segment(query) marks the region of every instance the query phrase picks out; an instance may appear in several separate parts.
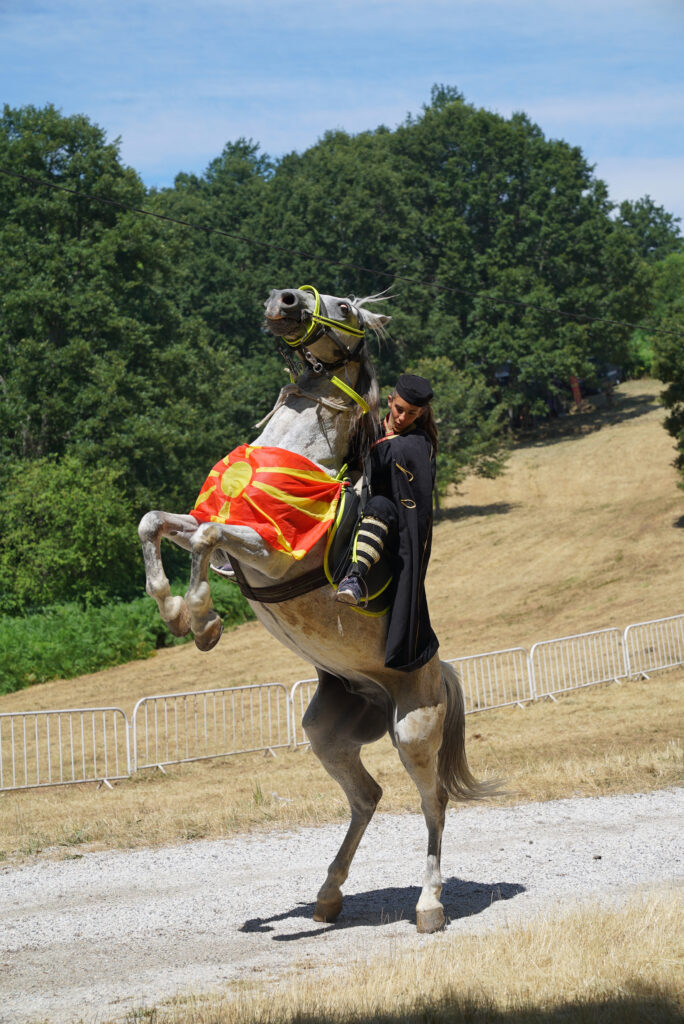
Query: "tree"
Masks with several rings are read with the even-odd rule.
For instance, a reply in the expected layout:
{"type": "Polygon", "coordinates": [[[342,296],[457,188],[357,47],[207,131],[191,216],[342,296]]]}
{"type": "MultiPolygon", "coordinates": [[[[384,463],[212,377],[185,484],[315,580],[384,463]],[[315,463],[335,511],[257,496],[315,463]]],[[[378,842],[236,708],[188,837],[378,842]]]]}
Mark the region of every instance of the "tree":
{"type": "Polygon", "coordinates": [[[661,206],[656,205],[649,195],[635,201],[625,200],[620,204],[616,220],[630,235],[642,258],[652,261],[662,260],[673,252],[682,251],[684,244],[679,228],[680,219],[669,213],[661,206]]]}
{"type": "Polygon", "coordinates": [[[409,120],[393,135],[393,148],[410,191],[411,203],[421,214],[414,247],[423,254],[423,280],[434,282],[431,290],[398,284],[399,300],[413,315],[393,327],[406,333],[406,346],[418,343],[426,354],[445,354],[460,368],[479,371],[492,387],[498,370],[506,363],[510,371],[503,402],[519,406],[541,387],[553,389],[571,373],[591,379],[599,362],[618,360],[624,351],[631,330],[603,324],[592,328],[589,317],[611,320],[636,319],[646,307],[642,259],[625,244],[610,218],[611,208],[604,183],[596,179],[579,149],[561,141],[549,141],[523,113],[506,120],[440,91],[418,120],[409,120]]]}
{"type": "Polygon", "coordinates": [[[676,442],[678,453],[674,463],[681,476],[680,485],[684,490],[684,252],[677,252],[671,254],[658,265],[654,289],[656,329],[653,335],[654,359],[654,374],[667,385],[661,395],[661,400],[668,412],[664,425],[676,442]]]}
{"type": "Polygon", "coordinates": [[[103,603],[112,597],[129,598],[139,593],[141,573],[135,518],[130,500],[126,497],[122,470],[110,466],[90,467],[71,454],[59,459],[48,456],[13,464],[6,472],[4,485],[0,490],[0,612],[15,614],[61,602],[76,601],[83,605],[103,603]]]}
{"type": "Polygon", "coordinates": [[[0,163],[13,174],[0,176],[0,281],[2,312],[0,327],[0,455],[3,460],[30,459],[72,453],[88,466],[113,465],[124,468],[123,485],[137,512],[156,506],[189,507],[208,468],[238,436],[231,413],[233,359],[213,344],[209,326],[191,309],[183,310],[177,298],[188,273],[177,232],[129,208],[142,208],[146,191],[136,173],[121,165],[117,143],[108,143],[102,130],[82,116],[65,118],[51,107],[5,110],[0,121],[0,163]]]}
{"type": "Polygon", "coordinates": [[[183,272],[176,277],[175,300],[185,315],[200,317],[208,332],[212,346],[231,352],[239,359],[248,358],[253,354],[255,327],[260,322],[267,286],[268,247],[260,244],[254,232],[254,223],[268,206],[267,185],[274,171],[269,157],[260,153],[258,144],[242,138],[225,145],[220,156],[212,160],[201,177],[179,174],[172,189],[164,189],[153,197],[156,208],[190,224],[194,228],[173,228],[171,232],[183,272]]]}
{"type": "Polygon", "coordinates": [[[433,408],[438,428],[437,493],[443,495],[451,483],[458,483],[469,472],[491,478],[500,474],[504,469],[507,456],[506,445],[502,435],[501,408],[492,392],[479,375],[456,369],[446,357],[418,360],[409,371],[429,379],[434,393],[433,408]]]}

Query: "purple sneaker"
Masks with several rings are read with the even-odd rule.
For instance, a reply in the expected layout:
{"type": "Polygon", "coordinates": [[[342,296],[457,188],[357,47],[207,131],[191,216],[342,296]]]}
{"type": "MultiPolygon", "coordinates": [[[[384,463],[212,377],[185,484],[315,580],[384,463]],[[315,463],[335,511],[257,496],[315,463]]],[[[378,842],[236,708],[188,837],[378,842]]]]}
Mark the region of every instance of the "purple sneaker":
{"type": "Polygon", "coordinates": [[[226,561],[219,565],[211,564],[210,568],[220,576],[231,581],[236,581],[235,573],[229,561],[226,561]]]}

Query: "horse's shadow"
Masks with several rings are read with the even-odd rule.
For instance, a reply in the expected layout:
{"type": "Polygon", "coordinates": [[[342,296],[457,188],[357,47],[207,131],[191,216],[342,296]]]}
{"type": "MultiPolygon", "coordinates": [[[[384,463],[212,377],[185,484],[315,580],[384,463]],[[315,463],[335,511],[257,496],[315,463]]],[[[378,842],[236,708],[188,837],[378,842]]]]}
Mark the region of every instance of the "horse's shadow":
{"type": "MultiPolygon", "coordinates": [[[[415,921],[415,909],[420,891],[419,886],[402,888],[392,887],[360,893],[345,895],[341,917],[326,930],[320,927],[310,928],[292,933],[272,935],[273,941],[292,941],[311,937],[333,928],[338,929],[365,926],[380,926],[403,920],[415,921]]],[[[450,878],[444,882],[441,897],[447,921],[452,921],[479,914],[498,901],[511,899],[525,891],[525,887],[520,884],[503,882],[497,883],[486,883],[450,878]]],[[[239,930],[248,933],[265,933],[275,931],[275,923],[295,918],[312,919],[315,903],[308,902],[298,904],[285,912],[266,918],[253,918],[245,921],[239,930]]]]}

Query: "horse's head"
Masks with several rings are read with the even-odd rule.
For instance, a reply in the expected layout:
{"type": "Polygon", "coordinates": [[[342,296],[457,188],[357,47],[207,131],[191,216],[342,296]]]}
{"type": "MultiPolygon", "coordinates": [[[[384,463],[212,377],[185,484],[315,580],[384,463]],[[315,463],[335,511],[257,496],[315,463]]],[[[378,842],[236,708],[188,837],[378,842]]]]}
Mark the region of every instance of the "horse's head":
{"type": "MultiPolygon", "coordinates": [[[[353,433],[359,426],[367,441],[374,439],[378,426],[378,386],[365,346],[365,330],[369,329],[379,336],[383,335],[385,325],[392,317],[367,310],[366,305],[387,296],[377,295],[360,299],[321,295],[313,286],[305,285],[296,289],[273,289],[265,304],[267,327],[292,353],[296,353],[310,372],[319,380],[326,379],[352,399],[356,406],[350,428],[353,433]]],[[[295,369],[288,351],[284,353],[293,373],[295,369]]]]}
{"type": "Polygon", "coordinates": [[[391,318],[364,308],[364,304],[379,299],[377,295],[363,299],[347,298],[319,294],[313,286],[306,285],[296,289],[273,289],[265,303],[266,325],[271,332],[279,337],[293,350],[297,352],[310,363],[318,362],[324,365],[338,364],[361,352],[365,330],[369,329],[380,336],[383,332],[384,326],[391,318]]]}

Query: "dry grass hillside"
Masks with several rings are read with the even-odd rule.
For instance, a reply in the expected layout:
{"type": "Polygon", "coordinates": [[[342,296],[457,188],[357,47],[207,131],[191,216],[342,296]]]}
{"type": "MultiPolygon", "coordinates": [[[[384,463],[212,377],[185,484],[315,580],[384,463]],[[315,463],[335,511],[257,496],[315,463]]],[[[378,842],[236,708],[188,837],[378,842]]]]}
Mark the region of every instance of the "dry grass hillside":
{"type": "MultiPolygon", "coordinates": [[[[618,626],[684,612],[684,500],[672,462],[675,447],[662,426],[663,412],[657,403],[658,383],[632,380],[619,389],[613,409],[584,411],[558,422],[557,430],[513,450],[505,476],[495,480],[471,478],[446,499],[443,519],[436,526],[427,586],[431,613],[444,658],[478,653],[613,625],[618,626]]],[[[225,635],[215,651],[202,655],[193,645],[161,651],[151,659],[66,681],[55,681],[0,698],[0,711],[113,704],[130,713],[138,697],[151,694],[268,681],[291,682],[311,675],[311,667],[280,646],[255,621],[225,635]]]]}

